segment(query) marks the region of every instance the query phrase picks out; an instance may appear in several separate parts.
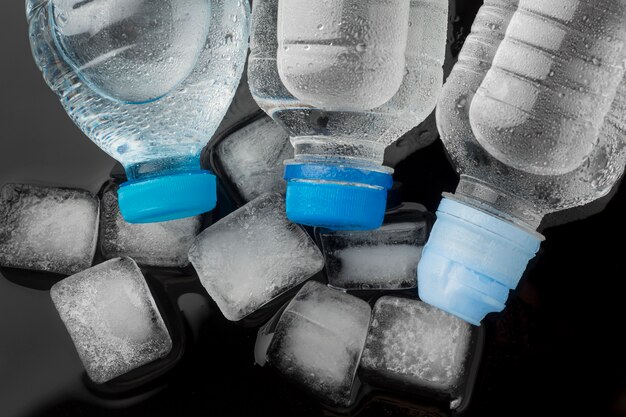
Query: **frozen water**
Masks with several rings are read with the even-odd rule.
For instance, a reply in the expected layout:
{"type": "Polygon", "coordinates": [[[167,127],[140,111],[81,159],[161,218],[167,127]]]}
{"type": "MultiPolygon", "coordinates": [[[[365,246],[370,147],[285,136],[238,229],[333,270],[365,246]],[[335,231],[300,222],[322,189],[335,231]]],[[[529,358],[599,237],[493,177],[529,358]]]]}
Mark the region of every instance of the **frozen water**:
{"type": "Polygon", "coordinates": [[[398,91],[405,75],[405,55],[409,26],[409,1],[391,0],[383,2],[376,0],[348,0],[329,2],[321,0],[280,0],[278,12],[278,70],[282,81],[290,92],[305,103],[325,109],[341,109],[368,110],[381,106],[392,98],[398,91]]]}
{"type": "Polygon", "coordinates": [[[299,226],[288,221],[285,215],[284,196],[273,193],[261,196],[222,219],[198,235],[189,252],[189,259],[199,275],[201,282],[227,319],[234,321],[242,319],[279,295],[305,281],[323,268],[323,257],[308,234],[299,226]]]}
{"type": "Polygon", "coordinates": [[[323,232],[319,234],[321,240],[326,263],[326,269],[330,285],[342,289],[394,289],[413,288],[417,285],[416,267],[421,255],[421,251],[426,241],[428,225],[425,221],[407,223],[392,223],[384,225],[380,228],[372,231],[345,231],[323,232]]]}
{"type": "Polygon", "coordinates": [[[245,201],[250,201],[264,193],[273,192],[285,193],[285,182],[283,178],[284,168],[283,161],[293,158],[293,148],[289,141],[289,137],[286,131],[268,117],[263,117],[238,130],[220,142],[216,149],[218,158],[226,175],[245,201]]]}
{"type": "Polygon", "coordinates": [[[355,282],[359,282],[361,287],[366,288],[403,288],[415,286],[416,269],[421,253],[421,248],[409,245],[399,245],[395,246],[383,245],[379,247],[348,248],[337,255],[343,267],[331,285],[343,288],[350,286],[355,282]]]}
{"type": "Polygon", "coordinates": [[[172,341],[144,278],[136,263],[131,258],[117,258],[103,263],[58,282],[51,288],[51,297],[74,343],[88,375],[95,383],[103,383],[168,354],[172,346],[172,341]]]}
{"type": "Polygon", "coordinates": [[[243,1],[203,0],[167,0],[151,1],[129,0],[84,1],[76,0],[28,0],[29,33],[34,57],[48,84],[59,97],[62,104],[72,119],[100,148],[123,164],[130,176],[142,176],[156,170],[198,168],[197,157],[216,130],[233,97],[245,64],[248,34],[248,3],[243,1]]]}
{"type": "Polygon", "coordinates": [[[192,71],[205,44],[211,22],[211,2],[204,0],[163,0],[156,2],[146,2],[142,0],[109,0],[105,1],[51,0],[58,38],[72,65],[93,88],[108,96],[127,102],[140,103],[162,97],[187,78],[192,71]]]}
{"type": "Polygon", "coordinates": [[[369,305],[363,300],[330,288],[312,280],[304,286],[288,306],[278,324],[268,352],[268,362],[286,376],[317,396],[324,402],[335,406],[346,407],[350,405],[354,397],[353,386],[360,356],[364,345],[371,312],[369,305]]]}
{"type": "Polygon", "coordinates": [[[626,42],[626,2],[611,0],[580,1],[521,1],[509,24],[505,37],[493,58],[493,62],[471,104],[470,121],[477,140],[488,153],[508,166],[536,175],[559,175],[568,173],[588,163],[590,154],[597,143],[604,119],[610,109],[625,71],[623,52],[626,42]]]}
{"type": "Polygon", "coordinates": [[[383,159],[384,148],[426,118],[434,109],[443,79],[442,65],[445,54],[448,0],[416,0],[411,2],[358,0],[349,0],[332,2],[296,0],[285,1],[267,0],[254,3],[248,72],[250,89],[259,106],[288,129],[294,145],[296,158],[320,157],[324,158],[347,157],[351,161],[365,161],[379,165],[383,159]]]}
{"type": "Polygon", "coordinates": [[[4,266],[52,272],[69,275],[91,267],[97,243],[99,208],[98,199],[86,191],[19,184],[6,184],[0,192],[0,264],[4,266]]]}
{"type": "Polygon", "coordinates": [[[101,204],[100,247],[103,254],[107,259],[125,256],[132,257],[138,264],[161,267],[183,267],[188,265],[188,251],[195,237],[199,233],[201,225],[201,216],[192,217],[159,223],[130,224],[124,220],[119,210],[116,189],[111,189],[104,193],[101,204]]]}
{"type": "Polygon", "coordinates": [[[462,382],[473,333],[472,327],[462,320],[418,300],[388,296],[383,296],[375,304],[360,367],[363,378],[375,385],[388,385],[413,390],[424,388],[442,393],[454,394],[462,382]]]}
{"type": "MultiPolygon", "coordinates": [[[[541,95],[527,121],[511,129],[501,128],[501,135],[497,134],[496,118],[487,109],[495,103],[485,94],[518,92],[503,83],[491,84],[494,80],[503,79],[502,69],[519,61],[507,63],[501,59],[492,67],[492,63],[501,46],[519,43],[513,37],[529,37],[548,42],[540,33],[525,30],[517,16],[514,30],[505,45],[503,40],[518,7],[518,0],[486,0],[475,20],[472,29],[464,44],[458,61],[447,80],[437,107],[438,129],[449,156],[462,178],[455,195],[476,200],[484,210],[493,209],[536,229],[545,214],[585,205],[607,194],[622,174],[626,163],[626,148],[622,145],[626,130],[623,116],[626,100],[626,75],[617,87],[607,88],[605,94],[596,95],[580,83],[601,81],[613,84],[614,74],[620,67],[613,67],[597,78],[588,76],[607,66],[608,60],[594,68],[592,55],[600,48],[616,46],[624,42],[609,33],[596,43],[597,32],[588,37],[590,49],[580,47],[581,56],[576,59],[560,62],[559,57],[573,54],[576,49],[558,51],[554,74],[545,82],[534,83],[541,95]],[[582,117],[563,117],[563,110],[580,112],[594,119],[599,106],[589,111],[589,103],[604,101],[614,95],[610,111],[605,114],[599,136],[593,138],[596,142],[582,164],[572,171],[560,175],[543,173],[565,170],[565,165],[576,165],[583,148],[571,144],[590,139],[577,134],[569,138],[557,136],[581,123],[593,130],[597,128],[595,119],[588,124],[582,117]],[[517,158],[517,162],[534,155],[538,156],[534,167],[529,165],[523,170],[516,169],[504,159],[517,158]],[[510,142],[513,134],[522,138],[508,149],[509,157],[496,157],[498,149],[510,142]],[[493,69],[489,89],[481,88],[480,105],[475,106],[476,94],[491,67],[493,69]],[[484,148],[474,135],[469,119],[472,112],[472,123],[481,133],[481,141],[491,143],[484,148]],[[523,133],[536,122],[546,123],[550,128],[534,130],[528,136],[523,133]],[[569,75],[575,75],[570,85],[562,85],[551,94],[553,85],[563,83],[569,75]],[[544,120],[545,114],[539,107],[548,109],[559,117],[544,120]],[[568,158],[550,151],[554,146],[570,154],[568,158]],[[577,73],[557,73],[567,68],[580,68],[577,73]],[[584,55],[589,59],[585,64],[576,61],[584,55]],[[581,106],[571,104],[581,98],[581,106]],[[558,164],[547,163],[556,157],[558,164]],[[540,176],[530,171],[543,171],[540,176]]],[[[582,25],[594,26],[593,31],[623,32],[626,26],[597,24],[598,19],[614,20],[617,16],[614,12],[598,13],[606,4],[576,1],[568,5],[578,8],[571,26],[552,22],[552,26],[573,29],[582,25]],[[587,8],[595,8],[593,16],[583,13],[587,8]]],[[[566,9],[564,2],[528,2],[518,14],[523,19],[541,20],[535,11],[529,13],[528,6],[545,9],[539,13],[551,16],[566,9]]],[[[507,112],[504,105],[496,105],[500,122],[507,112]]],[[[572,30],[566,43],[575,42],[579,36],[572,30]]],[[[524,95],[536,88],[531,85],[524,85],[524,95]]],[[[523,98],[510,96],[511,103],[518,103],[523,98]]],[[[540,49],[530,47],[532,55],[541,54],[540,49]]],[[[518,112],[512,108],[511,115],[518,112]]],[[[612,8],[619,2],[612,2],[612,8]]]]}

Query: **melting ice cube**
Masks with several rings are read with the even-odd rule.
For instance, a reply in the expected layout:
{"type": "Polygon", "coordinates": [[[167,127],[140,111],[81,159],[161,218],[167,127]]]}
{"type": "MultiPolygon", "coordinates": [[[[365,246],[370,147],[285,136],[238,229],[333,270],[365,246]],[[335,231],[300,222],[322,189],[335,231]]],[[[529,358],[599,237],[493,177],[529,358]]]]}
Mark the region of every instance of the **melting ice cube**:
{"type": "Polygon", "coordinates": [[[189,259],[199,275],[201,282],[227,319],[234,321],[241,320],[284,292],[295,287],[314,275],[323,268],[323,258],[320,251],[305,231],[299,226],[290,222],[285,215],[284,196],[274,193],[261,196],[222,219],[198,235],[189,252],[189,259]]]}
{"type": "Polygon", "coordinates": [[[103,383],[141,366],[165,356],[170,352],[172,345],[170,336],[144,278],[137,264],[131,258],[117,258],[100,264],[63,280],[54,285],[51,290],[51,298],[74,343],[88,375],[95,383],[103,383]]]}
{"type": "Polygon", "coordinates": [[[320,400],[333,406],[348,407],[353,402],[355,395],[355,377],[360,356],[364,345],[371,312],[370,306],[363,300],[328,287],[312,280],[302,288],[283,313],[276,329],[267,353],[268,362],[286,376],[317,396],[320,400]]]}
{"type": "Polygon", "coordinates": [[[69,275],[91,267],[96,247],[99,212],[99,204],[98,199],[86,191],[80,190],[17,184],[7,184],[0,190],[0,265],[11,267],[52,272],[69,275]]]}

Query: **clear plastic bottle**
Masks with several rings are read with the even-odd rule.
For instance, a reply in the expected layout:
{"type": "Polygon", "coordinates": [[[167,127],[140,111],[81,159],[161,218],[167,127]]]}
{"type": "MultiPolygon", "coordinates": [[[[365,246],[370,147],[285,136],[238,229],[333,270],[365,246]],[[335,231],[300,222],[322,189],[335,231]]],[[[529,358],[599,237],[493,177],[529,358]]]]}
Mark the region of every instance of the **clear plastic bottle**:
{"type": "Polygon", "coordinates": [[[545,214],[589,203],[607,194],[622,175],[626,161],[626,80],[623,75],[626,68],[626,4],[621,0],[570,0],[566,1],[518,0],[487,0],[481,9],[455,66],[444,87],[437,109],[438,125],[445,146],[462,179],[453,195],[446,194],[439,207],[437,220],[418,266],[420,298],[477,325],[487,313],[502,310],[510,289],[515,288],[528,263],[535,255],[543,238],[536,230],[545,214]]]}
{"type": "Polygon", "coordinates": [[[286,161],[285,177],[287,181],[287,215],[293,222],[336,229],[373,229],[382,225],[387,190],[391,185],[392,169],[382,166],[385,147],[422,121],[432,112],[441,89],[447,32],[447,0],[413,0],[409,2],[396,0],[256,0],[254,4],[248,77],[252,94],[260,106],[289,132],[295,152],[294,160],[286,161]]]}
{"type": "Polygon", "coordinates": [[[249,5],[241,0],[166,0],[160,1],[122,0],[81,1],[77,0],[26,0],[30,39],[34,58],[50,88],[58,95],[69,116],[99,147],[123,164],[128,180],[118,190],[120,210],[128,222],[154,222],[192,216],[211,210],[215,205],[215,176],[200,167],[200,152],[221,121],[233,97],[244,67],[248,42],[249,5]]]}

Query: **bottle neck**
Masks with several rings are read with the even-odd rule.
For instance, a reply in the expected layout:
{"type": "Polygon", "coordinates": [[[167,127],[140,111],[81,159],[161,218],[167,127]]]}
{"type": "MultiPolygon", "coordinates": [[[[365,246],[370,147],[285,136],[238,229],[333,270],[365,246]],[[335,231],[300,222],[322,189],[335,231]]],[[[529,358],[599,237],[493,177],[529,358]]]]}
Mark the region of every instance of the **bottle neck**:
{"type": "Polygon", "coordinates": [[[298,163],[325,162],[332,162],[369,168],[369,169],[386,171],[391,169],[382,166],[384,157],[385,146],[381,143],[367,140],[357,140],[346,138],[322,136],[299,136],[291,138],[291,142],[294,148],[294,162],[298,163]]]}
{"type": "Polygon", "coordinates": [[[202,169],[200,165],[200,160],[198,156],[192,157],[174,157],[151,160],[127,164],[124,165],[128,181],[136,181],[159,176],[175,174],[186,172],[198,171],[202,169]]]}
{"type": "Polygon", "coordinates": [[[537,230],[545,213],[542,213],[529,202],[497,188],[492,185],[473,177],[462,175],[459,183],[454,194],[454,198],[460,201],[490,214],[500,219],[514,224],[524,229],[533,233],[537,230]]]}

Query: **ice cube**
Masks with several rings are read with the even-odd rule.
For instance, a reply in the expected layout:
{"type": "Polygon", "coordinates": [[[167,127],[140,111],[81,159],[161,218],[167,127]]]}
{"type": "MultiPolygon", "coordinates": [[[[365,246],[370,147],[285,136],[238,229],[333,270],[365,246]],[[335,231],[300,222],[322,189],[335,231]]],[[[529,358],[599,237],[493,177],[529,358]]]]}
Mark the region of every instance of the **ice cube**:
{"type": "Polygon", "coordinates": [[[189,252],[189,259],[199,275],[201,282],[227,319],[234,321],[241,320],[284,292],[295,287],[320,271],[323,267],[323,258],[320,251],[305,231],[299,226],[290,222],[285,215],[284,197],[276,192],[261,196],[222,219],[198,235],[189,252]]]}
{"type": "Polygon", "coordinates": [[[0,190],[0,264],[4,266],[52,272],[70,275],[88,268],[92,265],[97,242],[99,207],[98,199],[86,191],[74,189],[55,188],[21,184],[7,184],[0,190]]]}
{"type": "Polygon", "coordinates": [[[236,131],[227,137],[218,144],[216,149],[218,162],[226,177],[243,199],[247,202],[252,200],[263,193],[276,192],[284,193],[286,184],[283,178],[284,169],[283,160],[293,158],[293,148],[290,142],[287,132],[268,117],[263,117],[236,131]]]}
{"type": "Polygon", "coordinates": [[[345,407],[350,406],[356,394],[354,387],[355,377],[360,356],[364,345],[371,312],[370,306],[364,301],[348,294],[332,289],[314,280],[305,285],[287,307],[278,324],[267,354],[268,362],[281,373],[313,394],[322,401],[332,406],[345,407]]]}
{"type": "Polygon", "coordinates": [[[96,383],[103,383],[167,355],[172,347],[171,339],[146,282],[137,264],[131,258],[117,258],[105,262],[67,278],[55,284],[51,290],[51,298],[73,341],[89,377],[96,383]]]}
{"type": "Polygon", "coordinates": [[[330,285],[340,289],[356,290],[369,289],[403,289],[417,287],[416,267],[421,255],[421,251],[426,241],[428,233],[428,227],[425,219],[417,222],[406,222],[385,224],[381,228],[370,231],[328,231],[320,232],[320,237],[326,264],[326,269],[330,285]]]}
{"type": "Polygon", "coordinates": [[[464,321],[418,300],[389,296],[384,296],[378,299],[373,309],[372,318],[360,364],[360,376],[373,385],[399,388],[417,392],[424,390],[441,394],[457,394],[466,370],[474,328],[464,321]]]}
{"type": "Polygon", "coordinates": [[[100,240],[100,246],[103,256],[108,259],[125,256],[131,257],[140,265],[163,267],[185,267],[188,263],[188,251],[195,237],[199,233],[201,225],[201,216],[192,217],[159,223],[131,224],[125,221],[119,210],[117,192],[112,187],[103,194],[101,205],[100,240]]]}

